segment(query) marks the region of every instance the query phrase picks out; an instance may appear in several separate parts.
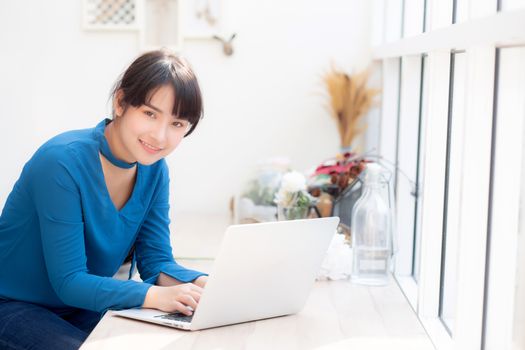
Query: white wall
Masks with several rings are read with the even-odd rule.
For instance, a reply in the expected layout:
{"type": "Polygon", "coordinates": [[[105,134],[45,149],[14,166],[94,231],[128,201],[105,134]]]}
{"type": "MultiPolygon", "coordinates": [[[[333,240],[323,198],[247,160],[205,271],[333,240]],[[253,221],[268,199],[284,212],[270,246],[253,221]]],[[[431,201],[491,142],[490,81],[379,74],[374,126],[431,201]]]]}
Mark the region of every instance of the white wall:
{"type": "MultiPolygon", "coordinates": [[[[205,106],[205,117],[194,135],[190,137],[168,158],[172,180],[172,201],[176,212],[227,213],[229,197],[239,190],[242,181],[258,160],[277,155],[289,156],[295,169],[304,170],[337,153],[339,143],[335,125],[326,111],[321,78],[332,62],[345,69],[363,68],[369,61],[369,6],[367,1],[351,0],[305,1],[297,0],[277,1],[223,0],[223,16],[227,33],[236,32],[235,53],[232,57],[223,56],[219,42],[208,40],[185,40],[183,53],[191,62],[200,80],[205,106]]],[[[0,209],[4,203],[24,164],[40,144],[55,134],[69,129],[91,127],[109,113],[108,93],[116,77],[139,52],[137,34],[133,32],[86,32],[81,29],[81,1],[51,0],[27,0],[0,3],[0,119],[1,123],[0,152],[2,159],[0,182],[0,209]]]]}

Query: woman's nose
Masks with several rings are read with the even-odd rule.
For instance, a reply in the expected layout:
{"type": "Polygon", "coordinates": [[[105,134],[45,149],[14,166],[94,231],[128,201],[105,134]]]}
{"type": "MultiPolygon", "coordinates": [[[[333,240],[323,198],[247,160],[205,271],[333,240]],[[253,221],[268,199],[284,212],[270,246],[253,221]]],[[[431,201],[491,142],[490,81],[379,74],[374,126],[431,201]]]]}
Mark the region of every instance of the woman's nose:
{"type": "Polygon", "coordinates": [[[160,121],[158,121],[155,125],[154,129],[152,131],[152,135],[156,142],[158,142],[158,146],[163,146],[164,143],[167,137],[168,126],[164,123],[160,121]]]}

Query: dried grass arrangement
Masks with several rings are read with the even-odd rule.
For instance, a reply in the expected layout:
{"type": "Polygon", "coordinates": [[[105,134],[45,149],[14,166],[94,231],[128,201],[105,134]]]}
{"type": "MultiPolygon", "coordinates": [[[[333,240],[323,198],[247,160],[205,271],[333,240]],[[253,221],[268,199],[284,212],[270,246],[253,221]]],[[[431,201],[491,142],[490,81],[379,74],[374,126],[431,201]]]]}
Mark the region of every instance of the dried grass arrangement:
{"type": "Polygon", "coordinates": [[[329,108],[332,115],[336,121],[340,137],[341,147],[344,149],[350,147],[357,136],[366,130],[366,126],[362,123],[361,119],[369,110],[374,102],[374,97],[379,94],[380,90],[367,87],[369,75],[369,70],[367,69],[353,75],[349,75],[342,71],[332,67],[330,71],[324,76],[324,82],[329,94],[329,108]]]}

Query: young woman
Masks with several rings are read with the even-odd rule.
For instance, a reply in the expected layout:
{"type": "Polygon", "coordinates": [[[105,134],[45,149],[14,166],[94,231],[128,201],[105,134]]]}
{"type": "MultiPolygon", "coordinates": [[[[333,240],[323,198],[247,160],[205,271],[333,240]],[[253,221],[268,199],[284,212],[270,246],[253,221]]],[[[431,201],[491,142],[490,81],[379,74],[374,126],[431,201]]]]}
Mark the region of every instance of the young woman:
{"type": "Polygon", "coordinates": [[[113,89],[113,118],[102,120],[95,128],[66,132],[53,138],[40,147],[27,163],[6,202],[0,217],[0,349],[74,349],[80,346],[106,310],[139,307],[154,308],[169,312],[178,311],[188,315],[196,308],[207,277],[204,273],[183,268],[174,261],[170,244],[169,219],[168,169],[164,158],[174,150],[183,139],[194,131],[202,115],[201,95],[197,79],[186,61],[166,51],[153,51],[140,56],[129,67],[113,89]],[[142,282],[131,280],[123,281],[112,278],[127,257],[132,257],[132,271],[136,261],[142,282]]]}

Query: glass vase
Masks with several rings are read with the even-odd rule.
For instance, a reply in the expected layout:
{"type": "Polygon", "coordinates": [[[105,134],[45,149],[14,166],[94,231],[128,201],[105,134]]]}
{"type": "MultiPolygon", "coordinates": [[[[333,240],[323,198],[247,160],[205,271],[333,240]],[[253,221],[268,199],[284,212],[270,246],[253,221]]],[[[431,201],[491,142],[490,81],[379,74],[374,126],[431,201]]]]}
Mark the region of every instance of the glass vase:
{"type": "Polygon", "coordinates": [[[388,205],[382,193],[382,189],[384,186],[381,175],[381,167],[373,163],[369,163],[365,172],[364,181],[364,189],[362,195],[355,204],[352,211],[351,231],[352,235],[353,257],[353,268],[351,278],[352,281],[360,284],[373,285],[386,285],[389,281],[389,275],[392,252],[392,238],[390,210],[388,205]]]}
{"type": "Polygon", "coordinates": [[[277,210],[278,221],[293,220],[303,219],[307,218],[309,211],[309,207],[291,206],[284,206],[278,203],[277,210]]]}

